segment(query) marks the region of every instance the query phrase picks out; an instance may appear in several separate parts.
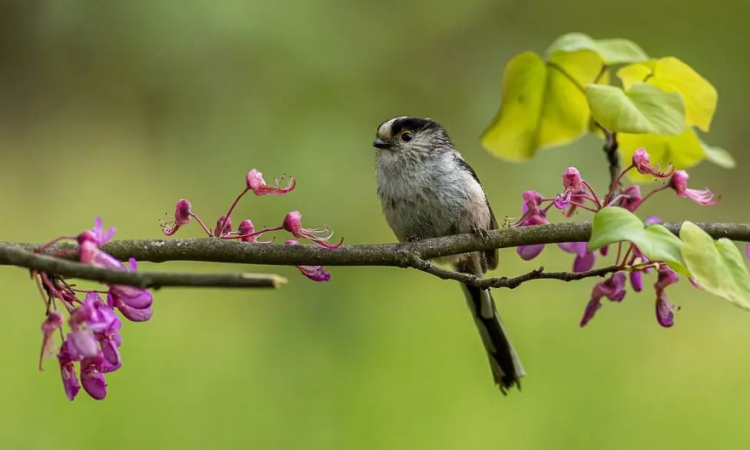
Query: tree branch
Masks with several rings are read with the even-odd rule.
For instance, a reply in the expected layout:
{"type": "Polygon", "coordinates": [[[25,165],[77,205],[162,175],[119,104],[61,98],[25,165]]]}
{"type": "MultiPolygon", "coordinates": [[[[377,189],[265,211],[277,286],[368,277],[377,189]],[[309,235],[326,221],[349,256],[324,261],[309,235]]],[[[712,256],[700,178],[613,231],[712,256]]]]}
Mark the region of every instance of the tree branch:
{"type": "Polygon", "coordinates": [[[199,287],[278,288],[280,284],[287,282],[284,278],[274,275],[249,274],[241,273],[220,274],[164,273],[105,269],[59,258],[34,253],[23,247],[5,243],[0,246],[0,264],[12,265],[68,277],[98,281],[110,284],[119,284],[156,289],[168,286],[199,287]]]}
{"type": "MultiPolygon", "coordinates": [[[[516,247],[523,245],[589,241],[592,222],[573,222],[536,226],[490,230],[485,238],[472,234],[455,235],[412,243],[343,246],[337,249],[328,249],[313,245],[290,246],[278,244],[245,243],[213,238],[183,239],[132,240],[112,241],[102,248],[120,260],[134,259],[150,262],[185,261],[274,265],[377,266],[411,267],[442,278],[455,280],[483,287],[500,287],[513,288],[530,279],[556,279],[566,281],[611,273],[613,268],[600,269],[580,274],[561,272],[546,273],[541,269],[513,278],[482,279],[440,268],[427,261],[437,257],[498,248],[516,247]]],[[[32,253],[40,244],[0,242],[0,265],[14,265],[67,276],[116,284],[125,284],[143,287],[186,286],[249,287],[276,287],[285,280],[278,277],[241,274],[183,274],[136,272],[101,269],[32,253]]],[[[699,227],[715,238],[725,237],[737,241],[750,241],[750,224],[722,223],[697,223],[699,227]]],[[[52,253],[67,250],[73,253],[68,259],[75,259],[76,246],[72,244],[51,246],[52,253]]],[[[676,235],[682,223],[666,223],[662,224],[676,235]]]]}
{"type": "Polygon", "coordinates": [[[446,280],[455,280],[467,284],[473,285],[483,289],[496,288],[505,288],[514,289],[525,282],[538,279],[550,279],[564,281],[568,282],[593,277],[600,277],[610,273],[617,272],[620,268],[613,266],[576,273],[568,272],[544,272],[544,266],[522,275],[510,278],[506,277],[490,278],[481,278],[473,275],[447,270],[432,264],[428,261],[420,260],[421,263],[415,264],[414,268],[446,280]]]}

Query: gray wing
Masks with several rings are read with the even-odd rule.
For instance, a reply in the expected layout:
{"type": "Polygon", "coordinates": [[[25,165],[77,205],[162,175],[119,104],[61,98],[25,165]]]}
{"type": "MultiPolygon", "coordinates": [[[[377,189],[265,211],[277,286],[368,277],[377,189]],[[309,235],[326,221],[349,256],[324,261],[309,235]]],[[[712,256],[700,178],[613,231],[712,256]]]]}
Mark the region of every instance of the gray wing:
{"type": "MultiPolygon", "coordinates": [[[[498,263],[498,252],[497,248],[492,250],[488,250],[483,253],[489,270],[497,269],[498,263]]],[[[486,203],[490,214],[490,221],[486,229],[489,230],[498,229],[498,224],[488,200],[485,192],[486,203]]],[[[477,182],[482,185],[476,173],[470,165],[463,160],[460,156],[456,155],[456,160],[458,164],[469,171],[477,182]]]]}

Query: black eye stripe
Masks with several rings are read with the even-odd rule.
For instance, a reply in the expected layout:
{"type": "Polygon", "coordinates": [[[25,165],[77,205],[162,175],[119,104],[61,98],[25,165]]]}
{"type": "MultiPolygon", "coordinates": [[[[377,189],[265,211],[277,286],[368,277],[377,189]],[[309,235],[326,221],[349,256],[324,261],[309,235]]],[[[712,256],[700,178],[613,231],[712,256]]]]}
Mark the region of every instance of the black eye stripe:
{"type": "Polygon", "coordinates": [[[431,129],[439,128],[438,124],[432,120],[419,118],[408,117],[395,120],[391,126],[391,130],[392,136],[398,136],[402,131],[407,130],[415,131],[416,132],[431,129]]]}

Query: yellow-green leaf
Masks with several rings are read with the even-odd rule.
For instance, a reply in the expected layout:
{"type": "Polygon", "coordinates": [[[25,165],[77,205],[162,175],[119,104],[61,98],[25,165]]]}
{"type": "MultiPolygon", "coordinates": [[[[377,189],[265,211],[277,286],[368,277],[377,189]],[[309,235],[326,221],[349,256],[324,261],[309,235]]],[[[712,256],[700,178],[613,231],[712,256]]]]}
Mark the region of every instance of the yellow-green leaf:
{"type": "Polygon", "coordinates": [[[706,291],[723,298],[746,310],[750,310],[750,278],[743,257],[733,242],[723,237],[715,242],[707,233],[691,222],[683,222],[679,234],[683,243],[681,251],[684,262],[692,276],[706,291]]]}
{"type": "Polygon", "coordinates": [[[588,131],[590,115],[582,87],[595,81],[603,66],[602,59],[596,53],[585,50],[571,53],[555,52],[550,55],[550,61],[546,62],[538,55],[532,52],[525,52],[514,57],[506,66],[503,77],[502,102],[499,112],[481,138],[482,145],[493,154],[510,161],[518,162],[531,159],[538,149],[571,143],[588,131]]]}
{"type": "MultiPolygon", "coordinates": [[[[693,128],[689,126],[681,135],[630,134],[624,133],[617,135],[619,153],[621,157],[623,167],[629,165],[636,150],[640,148],[645,148],[649,155],[651,163],[666,169],[671,162],[677,170],[686,169],[695,165],[706,158],[706,153],[693,128]]],[[[640,175],[637,171],[632,170],[627,173],[632,182],[641,183],[657,181],[653,176],[640,175]]]]}
{"type": "Polygon", "coordinates": [[[635,133],[647,133],[669,135],[682,133],[685,128],[685,107],[681,96],[676,93],[669,93],[645,83],[634,84],[627,92],[617,87],[591,84],[586,87],[586,94],[591,113],[595,120],[607,129],[614,132],[635,133]]]}
{"type": "Polygon", "coordinates": [[[708,131],[717,106],[717,92],[712,84],[679,59],[672,57],[667,57],[659,59],[636,63],[622,68],[617,72],[617,76],[621,79],[626,90],[637,83],[646,82],[655,86],[667,92],[673,92],[680,93],[684,100],[686,111],[686,117],[688,125],[694,125],[704,131],[708,131]]]}
{"type": "Polygon", "coordinates": [[[737,165],[734,159],[728,151],[722,148],[711,146],[702,141],[700,141],[706,155],[706,159],[711,162],[723,168],[733,168],[737,165]]]}
{"type": "Polygon", "coordinates": [[[684,265],[680,249],[682,242],[673,234],[662,225],[654,224],[647,226],[634,214],[621,207],[605,207],[598,211],[594,216],[591,236],[587,246],[588,251],[595,251],[605,246],[620,242],[627,241],[636,245],[643,254],[653,261],[664,261],[675,270],[688,276],[690,275],[684,265]]]}
{"type": "Polygon", "coordinates": [[[546,53],[551,54],[557,51],[573,52],[583,50],[590,50],[595,52],[600,55],[605,63],[609,65],[644,61],[648,59],[647,54],[636,44],[630,40],[617,38],[611,39],[594,40],[588,35],[581,33],[569,33],[560,37],[553,42],[548,49],[546,53]]]}

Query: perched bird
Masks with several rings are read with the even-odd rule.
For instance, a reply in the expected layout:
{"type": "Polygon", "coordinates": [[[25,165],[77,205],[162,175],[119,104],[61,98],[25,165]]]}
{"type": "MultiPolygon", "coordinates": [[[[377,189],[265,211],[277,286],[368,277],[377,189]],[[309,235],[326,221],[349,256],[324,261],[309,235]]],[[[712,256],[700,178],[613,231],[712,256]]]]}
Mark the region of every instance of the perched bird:
{"type": "MultiPolygon", "coordinates": [[[[496,229],[498,225],[476,173],[459,155],[443,126],[430,119],[403,116],[388,120],[379,125],[373,146],[377,149],[376,162],[377,190],[387,222],[400,242],[413,241],[464,233],[486,234],[487,230],[496,229]]],[[[520,389],[520,378],[524,376],[524,370],[507,336],[489,291],[465,284],[461,284],[487,353],[495,382],[504,394],[516,384],[520,389]]],[[[482,277],[487,270],[496,268],[498,263],[498,250],[490,250],[446,257],[437,259],[439,263],[451,264],[456,271],[482,277]]]]}

